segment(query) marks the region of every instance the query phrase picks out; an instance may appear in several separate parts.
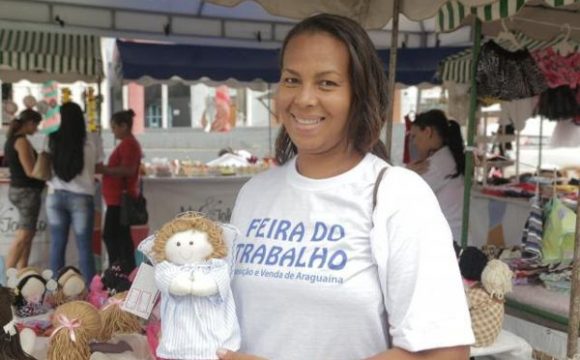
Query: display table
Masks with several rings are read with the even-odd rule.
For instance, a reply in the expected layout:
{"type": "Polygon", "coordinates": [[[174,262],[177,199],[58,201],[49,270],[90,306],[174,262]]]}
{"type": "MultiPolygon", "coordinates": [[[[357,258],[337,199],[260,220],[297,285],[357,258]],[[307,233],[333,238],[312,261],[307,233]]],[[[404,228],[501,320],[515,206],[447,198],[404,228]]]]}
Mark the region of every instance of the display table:
{"type": "Polygon", "coordinates": [[[172,177],[143,177],[144,195],[147,200],[149,215],[149,227],[151,232],[155,231],[178,214],[187,211],[196,211],[204,213],[213,220],[223,222],[229,222],[234,204],[239,190],[250,178],[250,176],[236,176],[172,177]]]}
{"type": "MultiPolygon", "coordinates": [[[[10,246],[15,236],[19,219],[18,213],[16,209],[9,200],[9,179],[0,179],[0,255],[4,257],[7,255],[10,246]]],[[[30,256],[30,265],[46,268],[49,262],[49,245],[48,228],[44,203],[45,197],[43,193],[41,209],[38,221],[36,234],[34,238],[30,256]]]]}
{"type": "Polygon", "coordinates": [[[530,213],[531,205],[528,199],[518,198],[504,198],[483,194],[475,190],[473,190],[471,197],[469,223],[469,234],[468,245],[480,247],[487,244],[492,244],[504,247],[509,246],[520,245],[524,226],[527,219],[530,213]]]}

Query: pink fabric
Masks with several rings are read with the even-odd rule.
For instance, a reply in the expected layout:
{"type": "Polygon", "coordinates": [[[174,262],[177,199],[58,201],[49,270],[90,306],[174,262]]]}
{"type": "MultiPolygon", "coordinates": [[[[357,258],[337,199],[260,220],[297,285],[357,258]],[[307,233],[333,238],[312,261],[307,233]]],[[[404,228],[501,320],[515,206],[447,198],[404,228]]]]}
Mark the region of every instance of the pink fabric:
{"type": "Polygon", "coordinates": [[[537,64],[537,65],[544,75],[547,83],[550,88],[555,88],[564,85],[568,85],[574,90],[580,83],[580,53],[576,52],[564,57],[559,54],[552,48],[538,50],[533,52],[532,55],[537,64]]]}

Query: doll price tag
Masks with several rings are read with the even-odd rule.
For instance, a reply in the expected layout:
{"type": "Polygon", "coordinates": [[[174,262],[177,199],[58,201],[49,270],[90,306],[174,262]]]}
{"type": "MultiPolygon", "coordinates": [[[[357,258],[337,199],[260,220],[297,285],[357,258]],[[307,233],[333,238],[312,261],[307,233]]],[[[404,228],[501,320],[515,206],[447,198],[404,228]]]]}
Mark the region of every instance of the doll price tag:
{"type": "Polygon", "coordinates": [[[125,301],[122,306],[122,310],[129,312],[145,319],[149,318],[158,296],[158,291],[154,279],[154,270],[152,266],[143,262],[139,268],[125,301]]]}

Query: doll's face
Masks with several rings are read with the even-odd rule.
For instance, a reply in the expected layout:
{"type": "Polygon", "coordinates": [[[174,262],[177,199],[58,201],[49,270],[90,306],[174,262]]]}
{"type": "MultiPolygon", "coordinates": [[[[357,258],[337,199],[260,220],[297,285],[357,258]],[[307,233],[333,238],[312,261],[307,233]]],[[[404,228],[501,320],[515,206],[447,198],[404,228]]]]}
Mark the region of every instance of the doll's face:
{"type": "Polygon", "coordinates": [[[167,260],[178,265],[193,264],[201,262],[207,259],[213,252],[213,247],[208,240],[208,234],[194,229],[190,230],[179,232],[170,237],[165,246],[165,252],[167,260]]]}
{"type": "Polygon", "coordinates": [[[45,290],[45,284],[40,280],[36,278],[29,278],[21,289],[21,294],[27,301],[34,302],[39,302],[42,298],[42,296],[45,290]]]}

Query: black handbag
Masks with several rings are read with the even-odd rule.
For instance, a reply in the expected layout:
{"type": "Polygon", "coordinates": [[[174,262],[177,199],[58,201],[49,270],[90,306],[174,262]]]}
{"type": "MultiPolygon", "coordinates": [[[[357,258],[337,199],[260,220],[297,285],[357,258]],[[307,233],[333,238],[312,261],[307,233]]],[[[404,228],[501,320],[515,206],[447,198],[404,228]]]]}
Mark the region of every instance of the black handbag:
{"type": "MultiPolygon", "coordinates": [[[[148,219],[149,217],[147,209],[147,202],[143,194],[143,181],[140,179],[140,187],[138,196],[136,198],[131,196],[127,190],[127,185],[123,190],[121,198],[120,215],[120,223],[125,226],[140,225],[144,225],[148,223],[148,219]]],[[[127,182],[125,178],[125,186],[127,182]]]]}

